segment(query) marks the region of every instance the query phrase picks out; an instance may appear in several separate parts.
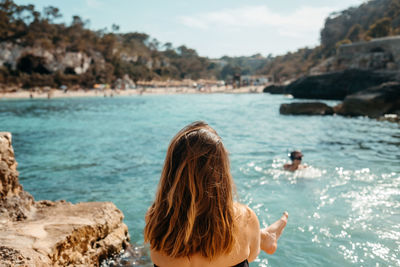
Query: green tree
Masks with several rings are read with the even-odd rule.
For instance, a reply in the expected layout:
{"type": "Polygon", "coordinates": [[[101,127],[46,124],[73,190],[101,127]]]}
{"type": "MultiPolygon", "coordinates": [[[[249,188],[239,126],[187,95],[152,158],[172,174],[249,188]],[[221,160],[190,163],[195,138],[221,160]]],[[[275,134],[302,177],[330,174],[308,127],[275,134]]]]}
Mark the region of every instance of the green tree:
{"type": "Polygon", "coordinates": [[[116,24],[112,24],[111,29],[113,30],[111,31],[115,33],[118,32],[120,30],[120,26],[116,24]]]}
{"type": "Polygon", "coordinates": [[[229,64],[227,64],[222,68],[221,73],[220,75],[221,79],[225,80],[232,77],[236,74],[240,74],[241,72],[241,68],[238,66],[233,65],[229,64]]]}
{"type": "Polygon", "coordinates": [[[183,57],[196,57],[198,56],[196,51],[193,49],[187,48],[186,46],[182,45],[183,46],[179,46],[177,49],[178,54],[182,56],[183,57]]]}
{"type": "Polygon", "coordinates": [[[55,20],[62,17],[62,14],[60,14],[60,10],[58,8],[51,6],[47,6],[49,7],[45,7],[43,12],[44,14],[44,18],[49,22],[54,22],[54,20],[55,20]]]}
{"type": "Polygon", "coordinates": [[[163,45],[163,46],[165,49],[166,50],[172,50],[173,48],[173,46],[171,42],[168,42],[163,45]]]}
{"type": "Polygon", "coordinates": [[[11,0],[0,0],[0,41],[14,40],[19,38],[26,34],[27,30],[27,24],[24,22],[29,18],[36,18],[38,13],[34,11],[33,6],[29,5],[25,6],[25,5],[18,6],[11,0]]]}

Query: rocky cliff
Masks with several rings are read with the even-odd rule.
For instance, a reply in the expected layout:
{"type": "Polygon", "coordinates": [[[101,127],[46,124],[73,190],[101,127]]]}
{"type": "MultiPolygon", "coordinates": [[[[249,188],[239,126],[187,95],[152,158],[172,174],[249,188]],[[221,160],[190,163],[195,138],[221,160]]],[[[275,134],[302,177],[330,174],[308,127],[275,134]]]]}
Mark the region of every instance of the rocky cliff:
{"type": "Polygon", "coordinates": [[[354,69],[374,71],[378,70],[381,71],[400,71],[400,36],[391,36],[393,37],[378,38],[368,41],[358,42],[350,44],[344,44],[338,47],[336,55],[327,59],[320,64],[310,70],[310,75],[318,75],[323,73],[340,71],[348,69],[354,69]]]}
{"type": "Polygon", "coordinates": [[[11,143],[12,139],[10,133],[0,132],[0,266],[98,266],[102,260],[120,251],[129,245],[129,236],[127,227],[123,222],[123,214],[112,202],[96,202],[72,204],[64,201],[34,201],[33,197],[23,189],[18,180],[17,164],[11,143]]]}
{"type": "Polygon", "coordinates": [[[93,62],[100,66],[104,66],[105,62],[102,55],[94,52],[89,55],[83,52],[69,52],[64,49],[60,48],[52,50],[46,49],[42,47],[35,47],[23,46],[8,42],[2,42],[0,45],[0,66],[9,66],[11,70],[17,70],[18,69],[28,73],[32,72],[36,72],[44,74],[59,72],[71,74],[77,74],[79,75],[85,73],[89,68],[92,62],[93,62]]]}

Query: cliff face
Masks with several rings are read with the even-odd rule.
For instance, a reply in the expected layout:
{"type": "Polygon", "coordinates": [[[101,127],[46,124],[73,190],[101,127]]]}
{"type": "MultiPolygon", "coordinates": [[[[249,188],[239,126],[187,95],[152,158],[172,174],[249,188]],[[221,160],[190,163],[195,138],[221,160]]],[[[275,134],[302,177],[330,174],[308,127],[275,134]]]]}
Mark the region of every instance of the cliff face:
{"type": "Polygon", "coordinates": [[[400,36],[395,36],[393,37],[379,38],[366,42],[361,42],[350,44],[341,45],[337,51],[337,55],[326,60],[319,65],[310,70],[310,74],[315,75],[328,72],[339,71],[350,69],[389,71],[400,71],[400,36]]]}
{"type": "Polygon", "coordinates": [[[0,66],[10,66],[12,70],[20,69],[24,71],[30,72],[30,71],[46,73],[54,73],[58,71],[73,74],[83,74],[88,70],[93,60],[97,64],[104,65],[105,62],[102,56],[98,54],[88,55],[82,52],[68,52],[64,49],[48,50],[41,47],[25,47],[12,43],[4,42],[0,44],[0,66]]]}
{"type": "Polygon", "coordinates": [[[127,226],[122,222],[123,214],[115,205],[109,202],[96,202],[72,204],[64,201],[35,201],[31,195],[24,191],[18,180],[17,164],[14,157],[10,133],[0,133],[0,262],[0,266],[98,266],[101,260],[111,256],[112,254],[117,253],[128,246],[129,236],[127,226]]]}

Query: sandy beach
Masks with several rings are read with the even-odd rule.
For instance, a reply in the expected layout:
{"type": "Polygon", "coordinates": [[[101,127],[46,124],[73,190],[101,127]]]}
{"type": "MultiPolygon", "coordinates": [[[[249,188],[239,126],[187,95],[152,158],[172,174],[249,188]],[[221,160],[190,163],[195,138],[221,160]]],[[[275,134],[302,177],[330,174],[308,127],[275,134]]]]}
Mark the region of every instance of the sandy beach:
{"type": "Polygon", "coordinates": [[[84,90],[64,91],[56,89],[44,92],[30,92],[30,91],[21,89],[15,92],[0,92],[0,99],[27,99],[31,98],[35,99],[58,98],[90,97],[104,97],[125,96],[138,95],[161,94],[196,94],[219,93],[262,93],[264,86],[248,86],[239,88],[225,87],[218,87],[203,88],[200,90],[195,88],[185,87],[175,87],[143,88],[120,90],[113,90],[109,89],[105,90],[91,89],[84,90]]]}

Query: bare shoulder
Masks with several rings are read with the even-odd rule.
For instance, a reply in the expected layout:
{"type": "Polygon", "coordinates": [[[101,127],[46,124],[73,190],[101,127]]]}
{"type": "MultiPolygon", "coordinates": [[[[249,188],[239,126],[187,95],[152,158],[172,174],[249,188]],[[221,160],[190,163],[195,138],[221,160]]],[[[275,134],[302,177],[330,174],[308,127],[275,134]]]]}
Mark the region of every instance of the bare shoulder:
{"type": "Polygon", "coordinates": [[[252,261],[256,258],[260,251],[260,226],[259,221],[257,216],[253,210],[247,206],[242,204],[235,204],[238,211],[238,222],[241,236],[245,244],[243,244],[248,250],[248,254],[246,257],[250,263],[252,261]]]}
{"type": "Polygon", "coordinates": [[[290,169],[291,165],[292,164],[287,163],[283,165],[283,167],[285,170],[290,169]]]}
{"type": "Polygon", "coordinates": [[[246,205],[239,203],[235,203],[236,217],[240,225],[241,224],[243,226],[248,226],[251,228],[253,228],[256,224],[259,228],[259,221],[257,216],[253,210],[246,205]]]}

